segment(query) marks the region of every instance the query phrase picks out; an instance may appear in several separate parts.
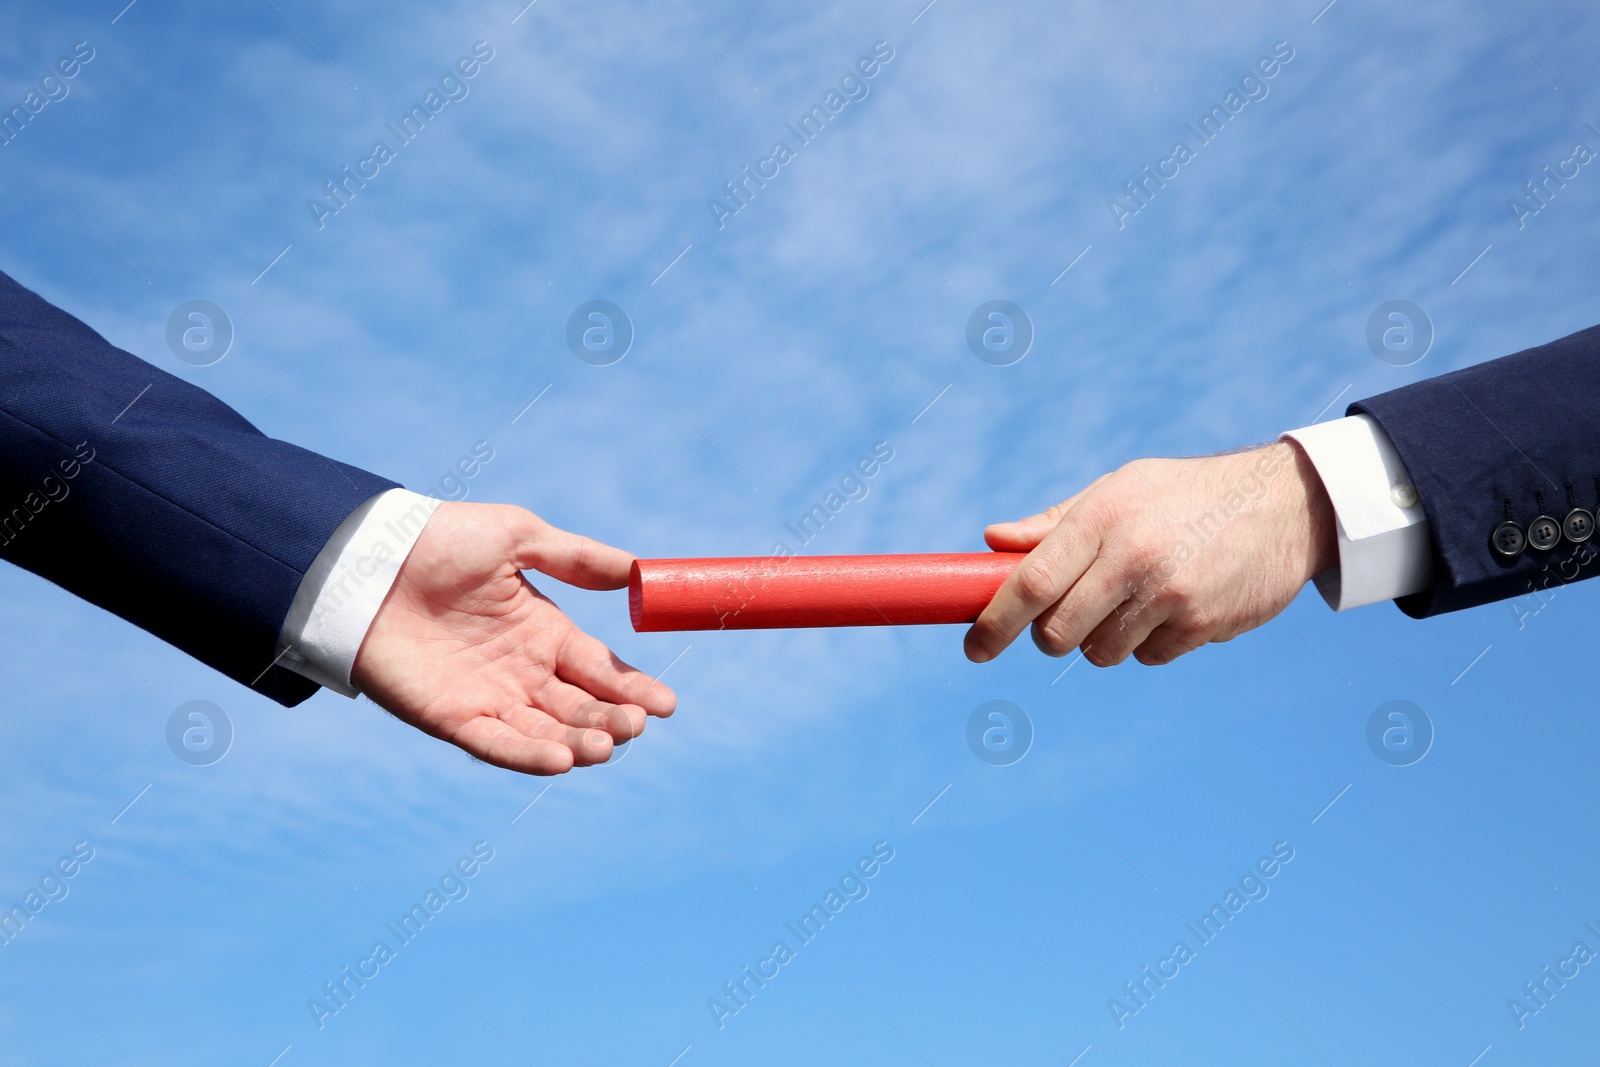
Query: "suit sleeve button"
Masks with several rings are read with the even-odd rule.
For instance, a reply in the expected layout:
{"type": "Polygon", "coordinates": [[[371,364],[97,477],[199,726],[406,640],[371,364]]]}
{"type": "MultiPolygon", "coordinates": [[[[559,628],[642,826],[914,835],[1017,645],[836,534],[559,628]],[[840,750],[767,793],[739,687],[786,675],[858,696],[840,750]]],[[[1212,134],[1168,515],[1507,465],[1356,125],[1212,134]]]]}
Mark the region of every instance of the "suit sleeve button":
{"type": "Polygon", "coordinates": [[[1531,522],[1527,531],[1527,542],[1530,547],[1540,551],[1549,550],[1559,542],[1562,532],[1562,525],[1551,517],[1541,515],[1531,522]]]}
{"type": "Polygon", "coordinates": [[[1495,527],[1491,535],[1491,547],[1495,554],[1504,559],[1514,559],[1521,554],[1526,546],[1526,539],[1521,528],[1517,523],[1508,520],[1495,527]]]}
{"type": "Polygon", "coordinates": [[[1589,511],[1579,508],[1575,508],[1566,515],[1563,521],[1563,534],[1569,542],[1579,543],[1589,540],[1594,531],[1594,517],[1589,511]]]}

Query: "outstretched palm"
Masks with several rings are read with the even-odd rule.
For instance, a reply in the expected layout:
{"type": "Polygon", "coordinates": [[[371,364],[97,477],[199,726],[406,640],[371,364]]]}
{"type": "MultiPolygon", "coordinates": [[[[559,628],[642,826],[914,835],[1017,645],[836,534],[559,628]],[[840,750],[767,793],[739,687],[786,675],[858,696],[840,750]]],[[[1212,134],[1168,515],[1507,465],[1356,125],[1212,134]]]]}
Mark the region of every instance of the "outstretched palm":
{"type": "Polygon", "coordinates": [[[632,556],[622,550],[554,528],[520,507],[447,502],[434,514],[404,563],[355,660],[351,678],[357,688],[401,720],[497,766],[533,774],[555,774],[608,759],[614,744],[642,733],[647,715],[668,716],[676,704],[670,688],[622,662],[603,643],[583,632],[520,574],[530,568],[585,589],[614,589],[626,584],[632,556]]]}

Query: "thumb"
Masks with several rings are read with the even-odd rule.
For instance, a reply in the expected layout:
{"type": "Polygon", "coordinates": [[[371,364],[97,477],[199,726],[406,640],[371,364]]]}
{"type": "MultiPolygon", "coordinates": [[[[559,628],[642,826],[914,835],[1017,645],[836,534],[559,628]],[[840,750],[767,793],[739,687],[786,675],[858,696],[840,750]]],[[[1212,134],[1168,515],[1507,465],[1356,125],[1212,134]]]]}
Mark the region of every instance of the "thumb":
{"type": "Polygon", "coordinates": [[[1038,545],[1058,524],[1066,509],[1061,505],[1056,505],[1041,513],[1016,521],[992,524],[985,528],[984,537],[990,548],[999,551],[1029,551],[1038,545]]]}
{"type": "Polygon", "coordinates": [[[1106,474],[1100,476],[1079,492],[1038,514],[1019,520],[988,525],[985,530],[985,540],[991,549],[998,551],[1029,551],[1036,547],[1060,522],[1076,503],[1110,475],[1106,474]]]}
{"type": "Polygon", "coordinates": [[[514,539],[513,560],[520,570],[535,570],[568,584],[587,589],[616,589],[626,586],[634,556],[623,550],[551,525],[532,513],[520,508],[507,507],[506,522],[514,539]]]}

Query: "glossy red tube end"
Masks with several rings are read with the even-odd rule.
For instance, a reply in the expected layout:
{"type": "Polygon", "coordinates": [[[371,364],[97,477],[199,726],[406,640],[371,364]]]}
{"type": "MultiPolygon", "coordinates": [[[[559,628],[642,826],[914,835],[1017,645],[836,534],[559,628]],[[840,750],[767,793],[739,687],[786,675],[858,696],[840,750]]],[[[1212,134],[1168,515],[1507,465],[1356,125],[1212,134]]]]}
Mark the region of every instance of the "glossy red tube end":
{"type": "Polygon", "coordinates": [[[982,552],[915,555],[636,560],[630,572],[629,603],[632,624],[636,632],[969,623],[975,620],[1024,553],[982,552]]]}

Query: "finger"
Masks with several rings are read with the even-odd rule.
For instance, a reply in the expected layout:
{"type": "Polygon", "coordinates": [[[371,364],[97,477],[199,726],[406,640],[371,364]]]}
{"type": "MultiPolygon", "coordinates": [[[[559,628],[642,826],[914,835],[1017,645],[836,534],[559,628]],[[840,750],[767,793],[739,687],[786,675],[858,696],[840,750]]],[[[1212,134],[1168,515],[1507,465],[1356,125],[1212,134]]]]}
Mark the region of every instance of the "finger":
{"type": "Polygon", "coordinates": [[[583,689],[551,676],[530,697],[531,707],[506,713],[502,718],[527,733],[532,722],[524,723],[523,713],[546,714],[571,727],[604,729],[618,742],[628,740],[640,734],[645,729],[646,714],[643,708],[630,704],[619,704],[599,699],[583,689]]]}
{"type": "Polygon", "coordinates": [[[1099,557],[1061,598],[1041,612],[1033,622],[1032,633],[1034,644],[1048,655],[1061,657],[1083,644],[1085,638],[1127,600],[1130,591],[1125,578],[1118,568],[1099,557]]]}
{"type": "Polygon", "coordinates": [[[672,714],[676,705],[676,695],[670,687],[623,661],[597,638],[577,630],[566,640],[556,664],[558,676],[598,698],[620,704],[637,705],[647,714],[665,718],[672,714]]]}
{"type": "MultiPolygon", "coordinates": [[[[567,749],[575,766],[585,766],[607,762],[616,746],[632,739],[626,735],[619,737],[613,732],[610,709],[615,706],[596,707],[597,702],[589,701],[586,705],[575,705],[559,715],[537,707],[517,707],[500,712],[499,721],[518,735],[537,740],[548,740],[567,749]]],[[[625,726],[627,720],[616,720],[625,726]]]]}
{"type": "Polygon", "coordinates": [[[1123,663],[1133,651],[1143,645],[1152,632],[1165,623],[1174,611],[1170,605],[1151,596],[1144,590],[1140,590],[1112,612],[1090,631],[1081,644],[1086,658],[1102,668],[1123,663]]]}
{"type": "Polygon", "coordinates": [[[1086,571],[1100,550],[1099,530],[1089,522],[1073,521],[1060,523],[1013,570],[965,636],[964,651],[973,662],[987,662],[1008,647],[1029,623],[1061,598],[1086,571]]]}
{"type": "Polygon", "coordinates": [[[576,766],[586,766],[606,762],[610,757],[615,743],[610,733],[600,726],[569,725],[543,709],[538,707],[514,706],[499,713],[499,721],[511,730],[525,737],[536,740],[547,740],[563,746],[568,750],[576,766]]]}
{"type": "Polygon", "coordinates": [[[1038,514],[1016,521],[992,524],[986,527],[984,534],[986,542],[995,551],[1028,551],[1040,543],[1081,498],[1109,475],[1101,475],[1078,493],[1038,514]]]}
{"type": "Polygon", "coordinates": [[[596,727],[569,726],[556,720],[552,716],[531,716],[529,727],[518,731],[536,740],[549,740],[564,745],[572,755],[574,764],[578,766],[588,766],[608,762],[616,745],[608,730],[596,727]]]}
{"type": "Polygon", "coordinates": [[[566,583],[586,589],[616,589],[626,586],[634,556],[624,550],[557,528],[524,509],[507,506],[500,510],[515,540],[513,558],[518,568],[537,570],[566,583]]]}
{"type": "Polygon", "coordinates": [[[501,768],[537,775],[563,774],[577,763],[571,747],[545,737],[529,737],[502,720],[489,716],[476,716],[465,723],[447,740],[482,761],[501,768]]]}
{"type": "Polygon", "coordinates": [[[1167,622],[1155,629],[1134,651],[1133,655],[1140,663],[1151,666],[1165,665],[1207,643],[1207,637],[1194,630],[1167,622]]]}

